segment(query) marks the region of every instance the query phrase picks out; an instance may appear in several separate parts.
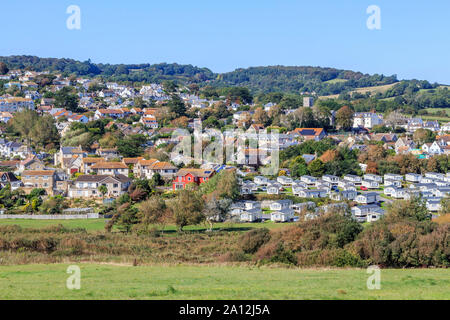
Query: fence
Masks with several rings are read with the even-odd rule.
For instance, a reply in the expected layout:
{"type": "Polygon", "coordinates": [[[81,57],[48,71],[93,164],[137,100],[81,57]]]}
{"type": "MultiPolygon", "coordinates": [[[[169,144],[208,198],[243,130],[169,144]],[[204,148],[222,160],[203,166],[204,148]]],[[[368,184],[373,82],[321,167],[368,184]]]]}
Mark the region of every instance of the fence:
{"type": "Polygon", "coordinates": [[[82,214],[64,215],[29,215],[25,214],[19,215],[4,214],[0,214],[0,219],[22,219],[43,220],[64,220],[85,219],[99,219],[100,217],[98,213],[90,213],[86,214],[82,214]]]}

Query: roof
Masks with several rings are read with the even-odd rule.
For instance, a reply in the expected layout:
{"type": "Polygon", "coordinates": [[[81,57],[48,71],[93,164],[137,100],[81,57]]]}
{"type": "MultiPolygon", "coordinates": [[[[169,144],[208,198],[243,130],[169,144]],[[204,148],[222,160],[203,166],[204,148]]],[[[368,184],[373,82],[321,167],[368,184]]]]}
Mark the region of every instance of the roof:
{"type": "Polygon", "coordinates": [[[100,182],[109,178],[109,179],[113,179],[123,183],[131,182],[131,179],[123,175],[120,174],[112,176],[108,175],[81,175],[77,177],[76,182],[100,182]]]}
{"type": "Polygon", "coordinates": [[[128,169],[128,166],[121,162],[100,162],[98,163],[97,163],[90,168],[94,169],[128,169]]]}
{"type": "Polygon", "coordinates": [[[25,170],[27,171],[23,171],[22,176],[45,176],[54,175],[55,173],[55,171],[53,170],[25,170]]]}
{"type": "Polygon", "coordinates": [[[83,158],[82,161],[84,164],[90,163],[94,163],[105,162],[107,161],[103,158],[87,157],[85,158],[83,158]]]}
{"type": "Polygon", "coordinates": [[[145,159],[142,157],[138,157],[134,158],[124,158],[122,159],[123,163],[128,164],[126,165],[131,164],[135,164],[139,162],[139,161],[145,159]]]}
{"type": "Polygon", "coordinates": [[[317,136],[321,135],[324,131],[324,129],[322,128],[296,128],[292,133],[301,135],[302,136],[317,136]]]}
{"type": "Polygon", "coordinates": [[[210,177],[213,175],[214,171],[215,170],[210,170],[191,168],[183,168],[178,171],[177,176],[184,176],[190,174],[194,176],[195,177],[210,177]]]}

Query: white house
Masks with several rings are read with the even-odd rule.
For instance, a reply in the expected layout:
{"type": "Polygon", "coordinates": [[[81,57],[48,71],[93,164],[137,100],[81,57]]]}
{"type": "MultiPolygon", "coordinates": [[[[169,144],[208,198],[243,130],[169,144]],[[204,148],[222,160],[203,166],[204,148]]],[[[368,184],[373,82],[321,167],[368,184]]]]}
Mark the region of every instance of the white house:
{"type": "Polygon", "coordinates": [[[323,175],[322,178],[323,181],[328,182],[334,185],[337,185],[339,181],[339,178],[337,176],[331,175],[323,175]]]}
{"type": "Polygon", "coordinates": [[[291,221],[294,217],[294,210],[290,209],[282,209],[284,210],[274,211],[271,214],[271,221],[276,222],[287,222],[291,221]]]}
{"type": "Polygon", "coordinates": [[[258,209],[254,208],[256,209],[247,210],[243,211],[240,215],[240,221],[243,222],[253,222],[260,221],[262,218],[262,213],[261,209],[258,209]]]}
{"type": "Polygon", "coordinates": [[[269,180],[267,177],[261,176],[255,176],[254,179],[254,183],[258,185],[267,185],[267,184],[269,180]]]}
{"type": "Polygon", "coordinates": [[[364,180],[375,181],[379,183],[382,183],[383,181],[383,177],[378,175],[372,174],[364,174],[363,178],[364,180]]]}
{"type": "Polygon", "coordinates": [[[283,185],[292,185],[293,183],[293,179],[289,177],[285,176],[281,176],[277,177],[277,182],[281,183],[283,185]]]}
{"type": "Polygon", "coordinates": [[[408,173],[405,175],[405,179],[407,182],[420,183],[422,178],[422,175],[413,173],[408,173]]]}
{"type": "Polygon", "coordinates": [[[384,180],[390,180],[403,181],[403,176],[398,174],[393,174],[389,173],[384,175],[384,180]]]}
{"type": "Polygon", "coordinates": [[[379,196],[377,193],[371,192],[372,193],[367,193],[358,195],[355,199],[356,202],[362,204],[372,204],[378,202],[379,198],[379,196]]]}
{"type": "Polygon", "coordinates": [[[314,185],[317,180],[317,178],[311,176],[305,175],[306,176],[302,176],[301,175],[300,180],[308,185],[314,185]]]}
{"type": "Polygon", "coordinates": [[[402,182],[397,180],[385,179],[384,181],[384,185],[385,187],[392,186],[400,187],[402,186],[402,182]]]}
{"type": "Polygon", "coordinates": [[[371,180],[363,180],[361,184],[363,186],[368,188],[369,189],[378,189],[379,187],[379,183],[377,181],[371,180]]]}
{"type": "Polygon", "coordinates": [[[279,201],[275,201],[270,204],[270,210],[277,211],[291,208],[291,207],[293,204],[292,200],[277,200],[279,201]]]}
{"type": "Polygon", "coordinates": [[[362,180],[363,179],[359,176],[347,174],[348,175],[344,175],[343,179],[349,182],[353,183],[357,185],[361,184],[362,180]]]}

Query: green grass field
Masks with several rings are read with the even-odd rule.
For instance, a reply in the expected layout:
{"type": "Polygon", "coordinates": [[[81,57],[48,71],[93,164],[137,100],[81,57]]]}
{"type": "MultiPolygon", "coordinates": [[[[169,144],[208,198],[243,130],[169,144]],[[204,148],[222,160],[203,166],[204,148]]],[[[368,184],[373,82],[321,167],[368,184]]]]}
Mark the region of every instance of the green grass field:
{"type": "Polygon", "coordinates": [[[450,269],[381,270],[381,290],[368,290],[366,284],[369,275],[363,269],[341,269],[331,270],[271,268],[267,267],[207,266],[127,266],[92,264],[80,264],[81,272],[81,290],[73,290],[66,289],[66,280],[70,275],[66,273],[68,265],[56,264],[52,265],[0,266],[0,299],[214,299],[275,299],[279,300],[292,299],[450,299],[450,269]]]}
{"type": "MultiPolygon", "coordinates": [[[[2,219],[0,222],[0,226],[7,225],[17,225],[23,228],[32,228],[37,229],[56,225],[60,224],[69,228],[83,228],[90,232],[97,231],[103,231],[107,220],[105,219],[67,220],[42,220],[20,219],[2,219]]],[[[262,223],[218,223],[214,224],[214,230],[218,230],[222,229],[239,231],[241,229],[244,231],[255,228],[266,228],[271,229],[284,227],[292,223],[274,223],[270,221],[262,223]]],[[[203,224],[202,225],[188,226],[183,229],[186,231],[206,231],[209,227],[203,224]]],[[[176,231],[176,225],[167,225],[163,231],[176,231]]]]}

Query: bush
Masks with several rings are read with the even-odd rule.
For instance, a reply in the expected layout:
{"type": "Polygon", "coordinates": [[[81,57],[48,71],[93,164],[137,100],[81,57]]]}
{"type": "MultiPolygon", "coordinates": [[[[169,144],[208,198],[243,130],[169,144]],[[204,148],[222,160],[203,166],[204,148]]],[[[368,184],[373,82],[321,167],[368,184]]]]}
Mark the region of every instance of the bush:
{"type": "Polygon", "coordinates": [[[255,229],[248,232],[241,236],[240,242],[242,251],[245,253],[252,254],[258,251],[258,249],[269,241],[271,237],[270,232],[267,228],[263,228],[259,229],[255,229]]]}

